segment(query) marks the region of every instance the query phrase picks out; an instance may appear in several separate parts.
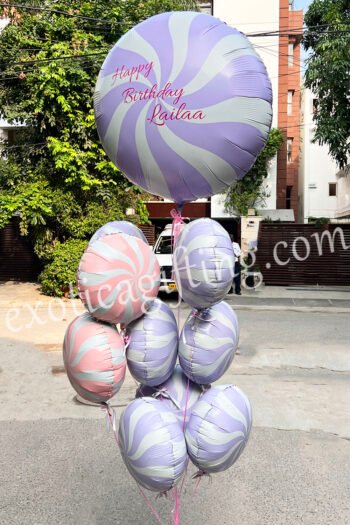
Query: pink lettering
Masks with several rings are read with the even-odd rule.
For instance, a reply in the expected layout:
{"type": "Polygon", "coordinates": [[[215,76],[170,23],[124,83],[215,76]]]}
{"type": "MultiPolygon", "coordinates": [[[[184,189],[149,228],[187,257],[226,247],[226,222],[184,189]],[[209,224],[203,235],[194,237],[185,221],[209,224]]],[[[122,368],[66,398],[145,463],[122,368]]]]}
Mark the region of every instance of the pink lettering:
{"type": "Polygon", "coordinates": [[[156,104],[153,110],[152,116],[146,119],[151,123],[160,126],[164,126],[167,121],[172,121],[189,120],[187,121],[196,120],[202,120],[206,117],[203,112],[199,110],[193,112],[190,110],[186,109],[186,104],[183,102],[179,108],[173,108],[171,112],[166,111],[162,108],[161,104],[156,104]]]}

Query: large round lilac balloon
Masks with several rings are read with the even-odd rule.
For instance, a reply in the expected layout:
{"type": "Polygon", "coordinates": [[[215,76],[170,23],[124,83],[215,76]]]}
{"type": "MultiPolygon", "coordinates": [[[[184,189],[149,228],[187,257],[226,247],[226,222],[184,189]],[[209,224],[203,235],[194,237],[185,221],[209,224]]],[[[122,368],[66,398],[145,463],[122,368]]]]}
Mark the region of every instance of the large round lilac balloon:
{"type": "Polygon", "coordinates": [[[221,301],[229,290],[231,286],[234,273],[234,256],[232,244],[229,235],[223,227],[215,221],[206,218],[196,220],[185,226],[177,241],[174,253],[174,272],[178,290],[183,300],[194,308],[200,309],[207,308],[221,301]]]}
{"type": "Polygon", "coordinates": [[[266,142],[272,121],[272,90],[265,66],[249,41],[242,33],[209,15],[195,12],[169,12],[152,17],[136,26],[122,37],[107,56],[98,78],[94,98],[96,123],[102,144],[109,157],[131,181],[147,191],[173,200],[179,204],[222,192],[249,171],[266,142]]]}
{"type": "Polygon", "coordinates": [[[132,223],[125,221],[113,221],[107,223],[97,230],[94,234],[90,240],[89,244],[99,239],[105,235],[110,234],[119,233],[123,233],[131,236],[136,237],[142,240],[148,245],[148,242],[142,231],[132,223]]]}
{"type": "Polygon", "coordinates": [[[221,385],[212,388],[202,395],[193,408],[190,418],[185,430],[185,435],[188,453],[193,463],[204,473],[212,473],[224,471],[232,466],[242,453],[248,440],[252,424],[251,406],[247,397],[239,388],[232,385],[221,385]]]}
{"type": "Polygon", "coordinates": [[[138,483],[147,489],[158,492],[166,492],[176,485],[185,471],[187,460],[186,445],[182,428],[174,413],[159,400],[146,397],[132,401],[121,415],[119,427],[119,441],[122,457],[130,473],[138,483]]]}
{"type": "Polygon", "coordinates": [[[159,299],[155,299],[148,307],[148,311],[143,316],[127,326],[127,335],[129,338],[126,355],[129,369],[134,378],[142,384],[152,386],[158,385],[164,382],[172,375],[175,365],[177,357],[178,341],[178,329],[176,319],[170,307],[159,299]]]}
{"type": "Polygon", "coordinates": [[[174,372],[170,378],[162,384],[157,387],[149,387],[142,385],[136,390],[136,398],[147,396],[157,397],[159,399],[175,413],[179,421],[183,424],[188,421],[193,407],[203,390],[197,384],[188,379],[186,375],[184,374],[180,365],[176,365],[174,372]]]}
{"type": "Polygon", "coordinates": [[[233,360],[238,344],[239,338],[238,321],[236,315],[230,306],[224,302],[220,302],[212,307],[199,313],[193,312],[190,314],[184,326],[180,337],[179,346],[179,356],[180,364],[185,373],[190,379],[196,383],[204,385],[212,383],[216,381],[227,371],[233,360]]]}

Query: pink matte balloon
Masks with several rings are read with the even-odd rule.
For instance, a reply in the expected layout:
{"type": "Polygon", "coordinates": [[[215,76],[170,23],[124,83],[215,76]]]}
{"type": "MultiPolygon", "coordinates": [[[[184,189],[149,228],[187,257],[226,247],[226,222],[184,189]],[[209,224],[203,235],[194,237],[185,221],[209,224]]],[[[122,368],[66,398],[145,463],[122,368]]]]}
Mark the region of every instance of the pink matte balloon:
{"type": "Polygon", "coordinates": [[[94,320],[87,312],[72,321],[68,327],[64,338],[63,353],[64,363],[68,377],[73,387],[80,396],[89,401],[97,403],[106,402],[118,392],[124,381],[126,369],[126,363],[124,341],[115,327],[94,320]]]}
{"type": "Polygon", "coordinates": [[[150,246],[138,238],[121,233],[116,233],[104,236],[90,244],[86,250],[81,260],[78,271],[78,287],[80,297],[91,315],[100,320],[115,324],[119,323],[127,324],[141,316],[150,300],[157,296],[160,280],[160,269],[156,258],[150,246]]]}

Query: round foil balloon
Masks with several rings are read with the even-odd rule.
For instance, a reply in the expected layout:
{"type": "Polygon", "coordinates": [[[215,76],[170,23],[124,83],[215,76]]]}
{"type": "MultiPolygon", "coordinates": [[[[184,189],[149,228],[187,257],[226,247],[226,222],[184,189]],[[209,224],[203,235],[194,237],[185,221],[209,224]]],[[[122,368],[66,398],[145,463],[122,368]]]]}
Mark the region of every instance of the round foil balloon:
{"type": "Polygon", "coordinates": [[[123,459],[130,473],[138,483],[147,489],[158,492],[166,492],[176,485],[184,473],[187,462],[187,454],[186,445],[182,428],[175,415],[160,400],[145,397],[132,401],[121,415],[119,427],[119,444],[123,459]]]}
{"type": "Polygon", "coordinates": [[[63,358],[68,378],[76,392],[84,399],[97,403],[106,402],[118,392],[123,383],[126,370],[126,363],[124,342],[116,328],[107,324],[94,320],[87,312],[71,322],[66,331],[63,347],[63,358]]]}
{"type": "Polygon", "coordinates": [[[104,236],[90,244],[86,250],[80,262],[78,270],[78,284],[79,296],[88,310],[95,318],[115,324],[120,323],[126,324],[141,316],[145,310],[147,303],[157,295],[160,281],[160,270],[158,262],[149,245],[138,238],[121,233],[117,233],[104,236]]]}
{"type": "Polygon", "coordinates": [[[174,272],[178,290],[180,295],[184,301],[194,308],[200,309],[207,308],[221,301],[229,290],[231,286],[234,273],[234,254],[231,240],[225,229],[217,222],[207,218],[196,220],[185,226],[177,241],[174,253],[174,272]]]}
{"type": "Polygon", "coordinates": [[[172,200],[179,204],[222,192],[249,171],[267,140],[272,118],[272,90],[265,66],[249,41],[242,33],[209,15],[193,12],[168,12],[149,18],[126,33],[117,43],[106,58],[98,77],[94,98],[96,124],[102,144],[109,157],[131,181],[149,192],[172,200]]]}
{"type": "Polygon", "coordinates": [[[179,358],[180,364],[186,376],[196,383],[204,385],[212,383],[216,381],[227,371],[233,360],[238,344],[239,334],[237,330],[238,323],[236,315],[228,304],[224,302],[220,302],[212,307],[199,313],[193,312],[190,314],[184,326],[180,337],[179,346],[179,358]]]}
{"type": "Polygon", "coordinates": [[[107,234],[120,233],[124,233],[134,237],[136,237],[142,240],[147,244],[148,244],[147,240],[142,231],[133,224],[127,221],[114,221],[107,223],[103,226],[97,230],[90,240],[90,244],[91,243],[107,234]]]}
{"type": "Polygon", "coordinates": [[[180,365],[176,365],[174,372],[170,378],[156,388],[153,388],[142,385],[136,390],[136,398],[147,396],[155,396],[162,400],[163,404],[167,405],[176,415],[181,424],[188,421],[193,407],[199,397],[202,393],[201,387],[189,380],[183,372],[180,365]]]}
{"type": "Polygon", "coordinates": [[[193,408],[190,418],[185,430],[185,435],[188,453],[193,463],[204,473],[210,473],[221,472],[231,467],[237,460],[242,453],[248,440],[252,423],[251,405],[244,393],[237,387],[230,385],[222,385],[212,388],[202,395],[193,408]]]}
{"type": "Polygon", "coordinates": [[[177,357],[178,341],[178,329],[175,317],[172,311],[167,304],[156,298],[148,307],[148,311],[140,318],[128,325],[126,332],[129,338],[127,349],[127,360],[130,372],[137,381],[145,385],[153,386],[161,384],[165,381],[172,375],[175,365],[177,357]]]}

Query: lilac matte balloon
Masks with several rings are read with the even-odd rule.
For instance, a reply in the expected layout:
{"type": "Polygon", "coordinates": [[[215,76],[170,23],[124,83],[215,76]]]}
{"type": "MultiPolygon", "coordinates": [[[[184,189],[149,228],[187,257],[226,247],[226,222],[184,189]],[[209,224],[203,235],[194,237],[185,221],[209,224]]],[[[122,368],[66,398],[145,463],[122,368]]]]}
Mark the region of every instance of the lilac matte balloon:
{"type": "Polygon", "coordinates": [[[265,66],[250,42],[240,31],[209,15],[196,12],[168,12],[149,18],[128,31],[117,43],[106,58],[98,77],[94,98],[96,124],[102,144],[109,157],[132,182],[149,192],[172,200],[179,204],[223,192],[236,180],[240,180],[249,171],[266,142],[272,121],[272,90],[265,66]]]}
{"type": "Polygon", "coordinates": [[[214,305],[222,300],[231,287],[234,273],[234,254],[231,240],[226,230],[217,222],[208,218],[202,218],[194,221],[185,226],[178,239],[174,253],[174,272],[178,290],[183,300],[195,309],[203,309],[214,305]]]}
{"type": "Polygon", "coordinates": [[[89,244],[99,239],[105,235],[117,233],[123,233],[131,236],[136,237],[142,240],[148,245],[148,242],[142,231],[132,223],[125,221],[113,221],[107,223],[97,230],[90,240],[89,244]]]}
{"type": "Polygon", "coordinates": [[[157,387],[153,387],[153,388],[142,385],[136,390],[136,398],[147,396],[155,396],[162,401],[162,403],[175,413],[180,423],[183,424],[185,419],[185,411],[186,413],[186,422],[188,421],[193,407],[196,402],[202,393],[202,388],[187,378],[180,365],[176,365],[175,369],[171,377],[166,381],[157,387]]]}
{"type": "Polygon", "coordinates": [[[172,311],[167,304],[158,299],[154,299],[150,304],[147,312],[140,318],[127,326],[126,334],[129,338],[126,355],[129,369],[134,378],[143,385],[154,386],[161,384],[169,378],[173,373],[177,357],[178,341],[178,329],[175,317],[172,311]]]}
{"type": "Polygon", "coordinates": [[[119,444],[123,459],[130,473],[138,483],[147,489],[161,493],[166,492],[175,486],[181,478],[185,470],[187,462],[187,456],[186,445],[182,428],[175,415],[166,405],[156,399],[145,397],[131,402],[121,415],[119,427],[119,444]]]}
{"type": "Polygon", "coordinates": [[[193,408],[189,421],[185,429],[185,436],[188,453],[193,463],[204,473],[210,473],[221,472],[231,467],[241,455],[247,443],[252,425],[252,415],[250,402],[246,396],[238,387],[231,385],[221,385],[212,388],[202,395],[193,408]]]}
{"type": "Polygon", "coordinates": [[[237,317],[233,310],[226,302],[223,301],[207,309],[198,313],[195,311],[191,313],[186,321],[180,336],[179,345],[179,358],[180,364],[185,374],[194,382],[203,385],[210,384],[218,380],[227,370],[233,361],[239,340],[239,330],[237,317]]]}

